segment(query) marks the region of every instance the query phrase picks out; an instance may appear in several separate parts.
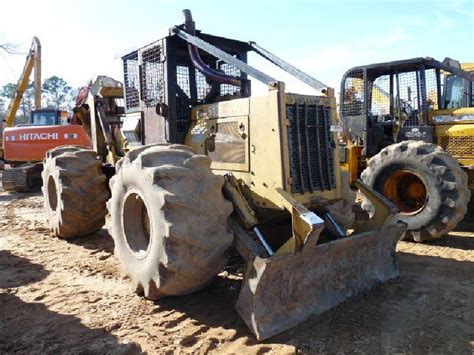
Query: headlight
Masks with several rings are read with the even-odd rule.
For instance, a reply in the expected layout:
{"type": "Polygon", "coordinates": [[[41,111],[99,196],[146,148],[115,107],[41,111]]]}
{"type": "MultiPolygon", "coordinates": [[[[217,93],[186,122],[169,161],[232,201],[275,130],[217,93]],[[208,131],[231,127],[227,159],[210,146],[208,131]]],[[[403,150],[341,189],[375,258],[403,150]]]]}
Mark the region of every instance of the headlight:
{"type": "Polygon", "coordinates": [[[463,115],[437,115],[433,116],[433,119],[435,123],[448,123],[453,122],[470,121],[474,121],[474,114],[467,114],[463,115]]]}

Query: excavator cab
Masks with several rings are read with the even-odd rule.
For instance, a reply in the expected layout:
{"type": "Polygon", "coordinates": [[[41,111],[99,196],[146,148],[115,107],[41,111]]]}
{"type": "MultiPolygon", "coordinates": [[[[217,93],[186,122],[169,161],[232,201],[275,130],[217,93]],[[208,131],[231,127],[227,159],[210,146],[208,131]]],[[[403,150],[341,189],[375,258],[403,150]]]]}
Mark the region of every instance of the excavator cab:
{"type": "Polygon", "coordinates": [[[70,123],[69,115],[67,111],[51,109],[38,109],[31,112],[30,124],[28,125],[39,126],[66,125],[70,123]]]}

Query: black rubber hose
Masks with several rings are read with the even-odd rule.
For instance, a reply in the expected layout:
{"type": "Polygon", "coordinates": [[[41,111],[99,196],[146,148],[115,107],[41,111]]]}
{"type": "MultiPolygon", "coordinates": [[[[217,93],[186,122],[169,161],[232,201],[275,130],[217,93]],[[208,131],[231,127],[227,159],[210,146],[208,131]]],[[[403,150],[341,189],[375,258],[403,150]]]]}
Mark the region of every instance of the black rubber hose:
{"type": "MultiPolygon", "coordinates": [[[[227,84],[235,86],[241,86],[242,84],[241,80],[232,76],[227,75],[211,68],[208,65],[204,63],[199,54],[197,47],[189,43],[188,44],[188,50],[191,60],[196,68],[201,72],[208,78],[213,81],[223,84],[227,84]]],[[[194,36],[195,36],[195,24],[192,18],[190,10],[186,9],[183,12],[185,19],[185,24],[184,28],[186,32],[194,36]]]]}

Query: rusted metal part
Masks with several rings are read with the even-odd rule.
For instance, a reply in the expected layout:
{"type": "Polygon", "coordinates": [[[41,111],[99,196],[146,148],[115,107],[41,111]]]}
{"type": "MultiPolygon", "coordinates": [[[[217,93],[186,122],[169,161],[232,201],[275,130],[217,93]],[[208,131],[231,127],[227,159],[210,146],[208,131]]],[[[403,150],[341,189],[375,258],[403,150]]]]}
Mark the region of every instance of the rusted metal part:
{"type": "Polygon", "coordinates": [[[255,215],[255,213],[241,192],[239,184],[236,178],[230,174],[225,175],[225,183],[223,189],[225,195],[232,203],[235,211],[238,215],[243,224],[247,229],[251,229],[260,223],[259,222],[255,215]]]}
{"type": "Polygon", "coordinates": [[[259,222],[253,210],[245,198],[240,190],[239,184],[236,178],[230,174],[226,176],[226,181],[224,185],[224,192],[226,196],[233,204],[234,210],[239,217],[241,224],[248,230],[236,231],[237,239],[243,233],[248,235],[252,230],[270,256],[274,254],[280,255],[289,254],[302,251],[305,248],[311,247],[317,244],[320,234],[324,227],[324,220],[298,202],[290,195],[280,188],[276,190],[283,202],[287,210],[291,213],[292,219],[292,236],[277,250],[273,250],[272,246],[269,244],[258,228],[259,222]]]}
{"type": "Polygon", "coordinates": [[[342,238],[346,237],[346,232],[341,226],[334,218],[330,212],[326,212],[323,216],[323,219],[327,222],[331,229],[331,230],[335,230],[333,234],[337,237],[335,238],[342,238]]]}
{"type": "Polygon", "coordinates": [[[256,240],[249,235],[248,231],[243,228],[235,218],[231,217],[229,220],[229,225],[234,233],[235,238],[234,239],[233,245],[242,257],[248,262],[253,262],[256,256],[264,257],[266,256],[264,247],[256,240]]]}
{"type": "Polygon", "coordinates": [[[395,246],[400,236],[406,228],[406,224],[392,221],[375,230],[311,247],[293,255],[275,256],[268,258],[256,257],[253,261],[248,263],[245,276],[236,306],[238,313],[259,340],[266,339],[291,328],[306,320],[311,315],[318,315],[353,297],[386,281],[400,276],[395,257],[395,246]]]}
{"type": "Polygon", "coordinates": [[[276,188],[277,191],[281,197],[286,209],[292,214],[292,237],[276,251],[276,255],[283,255],[298,252],[311,247],[317,244],[320,234],[324,227],[324,222],[321,218],[301,204],[296,201],[293,197],[281,188],[276,188]]]}
{"type": "Polygon", "coordinates": [[[349,237],[339,238],[316,246],[317,238],[311,239],[312,233],[320,234],[323,224],[311,224],[312,219],[306,218],[305,207],[301,206],[282,190],[277,191],[292,206],[293,224],[293,249],[283,246],[285,253],[277,253],[273,256],[265,258],[257,254],[254,259],[248,259],[246,273],[236,305],[236,309],[247,325],[259,340],[266,339],[291,328],[304,321],[312,314],[320,314],[351,298],[384,282],[399,276],[399,272],[395,257],[395,248],[397,242],[406,229],[406,224],[395,219],[397,209],[390,202],[359,181],[357,187],[377,205],[378,212],[372,219],[359,224],[357,233],[349,237]]]}
{"type": "Polygon", "coordinates": [[[368,220],[357,220],[355,224],[354,229],[356,233],[374,230],[381,227],[388,219],[393,218],[398,211],[397,207],[390,201],[382,195],[373,189],[369,187],[360,180],[356,180],[355,185],[363,195],[367,197],[374,206],[375,210],[374,215],[368,220]]]}
{"type": "MultiPolygon", "coordinates": [[[[252,230],[270,257],[275,253],[257,226],[259,223],[254,211],[249,204],[242,193],[237,179],[232,174],[227,174],[225,177],[225,183],[223,189],[226,196],[232,203],[234,208],[241,222],[248,230],[252,230]]],[[[243,231],[243,238],[245,239],[249,238],[248,233],[249,232],[243,231]]],[[[242,235],[239,231],[235,231],[238,239],[242,235]]],[[[247,252],[244,251],[244,259],[247,252]]],[[[253,254],[254,257],[259,254],[253,254]]]]}

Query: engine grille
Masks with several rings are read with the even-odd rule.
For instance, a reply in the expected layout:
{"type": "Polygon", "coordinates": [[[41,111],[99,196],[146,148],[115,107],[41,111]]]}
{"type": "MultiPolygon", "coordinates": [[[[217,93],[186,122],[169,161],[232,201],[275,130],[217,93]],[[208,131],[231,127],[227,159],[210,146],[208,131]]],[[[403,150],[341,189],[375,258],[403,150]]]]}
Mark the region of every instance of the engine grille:
{"type": "Polygon", "coordinates": [[[450,154],[454,156],[474,156],[474,136],[441,136],[439,139],[439,145],[450,154]]]}
{"type": "Polygon", "coordinates": [[[290,126],[288,131],[289,139],[290,166],[292,181],[292,193],[301,193],[328,190],[335,188],[336,184],[334,173],[334,143],[332,139],[330,130],[331,120],[331,111],[329,107],[314,105],[316,104],[295,104],[286,106],[287,116],[290,122],[290,126]]]}

